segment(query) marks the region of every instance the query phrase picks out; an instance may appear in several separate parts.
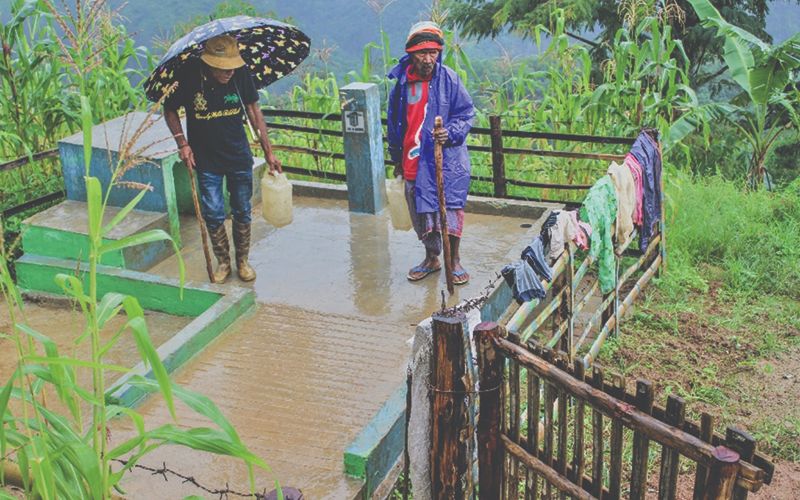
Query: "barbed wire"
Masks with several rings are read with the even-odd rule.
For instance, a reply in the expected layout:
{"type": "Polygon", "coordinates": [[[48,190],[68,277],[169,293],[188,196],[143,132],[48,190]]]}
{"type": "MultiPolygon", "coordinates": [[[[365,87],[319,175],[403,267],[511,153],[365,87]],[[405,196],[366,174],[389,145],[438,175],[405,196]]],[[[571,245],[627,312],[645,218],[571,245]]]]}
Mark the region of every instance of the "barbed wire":
{"type": "MultiPolygon", "coordinates": [[[[167,467],[165,462],[162,462],[162,466],[158,468],[149,467],[144,465],[136,464],[132,464],[132,468],[146,471],[155,476],[162,476],[167,483],[169,480],[169,476],[173,476],[178,479],[183,483],[188,483],[205,492],[216,496],[221,500],[228,499],[232,496],[246,498],[254,498],[257,500],[263,500],[267,498],[267,492],[266,487],[262,493],[256,492],[254,493],[237,491],[230,488],[227,482],[224,489],[213,489],[201,484],[192,476],[187,476],[171,469],[167,467]]],[[[114,459],[113,461],[121,464],[127,467],[129,462],[122,459],[114,459]]]]}
{"type": "Polygon", "coordinates": [[[471,310],[480,308],[485,304],[497,284],[497,280],[502,277],[498,272],[495,277],[496,278],[490,280],[478,296],[465,300],[454,306],[449,308],[446,307],[444,292],[442,290],[442,309],[437,313],[443,316],[451,317],[460,312],[465,313],[471,310]]]}

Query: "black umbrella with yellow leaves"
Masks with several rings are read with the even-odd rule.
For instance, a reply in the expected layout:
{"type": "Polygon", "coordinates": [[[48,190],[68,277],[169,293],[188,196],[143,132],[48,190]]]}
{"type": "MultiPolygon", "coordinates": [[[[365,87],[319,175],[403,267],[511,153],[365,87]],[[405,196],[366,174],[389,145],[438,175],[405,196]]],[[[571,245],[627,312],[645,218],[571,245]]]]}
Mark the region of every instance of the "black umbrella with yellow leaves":
{"type": "Polygon", "coordinates": [[[156,102],[163,97],[164,92],[173,82],[177,81],[181,65],[190,58],[199,58],[203,50],[206,41],[216,36],[226,34],[235,37],[239,44],[240,53],[252,75],[256,88],[263,88],[289,73],[295,68],[308,56],[310,48],[310,40],[304,33],[294,26],[270,19],[242,16],[236,16],[212,21],[196,28],[173,44],[146,81],[144,87],[147,99],[156,102]]]}

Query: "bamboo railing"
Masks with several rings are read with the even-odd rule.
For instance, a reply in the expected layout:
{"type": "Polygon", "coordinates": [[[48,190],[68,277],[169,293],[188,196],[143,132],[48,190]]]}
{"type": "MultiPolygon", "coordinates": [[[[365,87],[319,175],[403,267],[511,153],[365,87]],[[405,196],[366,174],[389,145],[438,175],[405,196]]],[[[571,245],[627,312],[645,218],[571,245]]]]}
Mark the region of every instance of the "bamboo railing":
{"type": "Polygon", "coordinates": [[[686,405],[679,396],[670,395],[664,408],[654,406],[653,387],[649,381],[637,379],[635,393],[627,393],[625,379],[614,373],[611,384],[606,384],[604,369],[595,366],[588,381],[584,365],[579,359],[569,365],[566,353],[554,351],[534,341],[524,346],[516,335],[508,334],[497,323],[483,323],[474,332],[482,383],[491,375],[496,384],[496,371],[507,361],[507,384],[502,384],[501,405],[489,398],[480,398],[480,418],[504,423],[489,430],[497,434],[478,433],[478,447],[485,452],[480,459],[481,479],[493,477],[482,470],[494,470],[497,464],[486,457],[502,455],[503,473],[480,484],[480,492],[501,489],[503,496],[491,497],[480,494],[480,498],[517,498],[523,491],[526,498],[538,498],[542,491],[548,499],[553,492],[576,498],[645,498],[648,488],[657,485],[658,499],[675,499],[678,494],[678,478],[681,460],[693,462],[695,470],[692,498],[700,499],[743,499],[771,481],[773,466],[769,458],[755,452],[755,441],[748,434],[735,428],[728,428],[726,437],[714,439],[712,417],[704,413],[701,426],[685,420],[686,405]],[[527,417],[523,423],[519,417],[524,406],[527,417]],[[500,452],[491,447],[501,442],[500,452]],[[653,448],[659,451],[653,460],[653,448]]]}

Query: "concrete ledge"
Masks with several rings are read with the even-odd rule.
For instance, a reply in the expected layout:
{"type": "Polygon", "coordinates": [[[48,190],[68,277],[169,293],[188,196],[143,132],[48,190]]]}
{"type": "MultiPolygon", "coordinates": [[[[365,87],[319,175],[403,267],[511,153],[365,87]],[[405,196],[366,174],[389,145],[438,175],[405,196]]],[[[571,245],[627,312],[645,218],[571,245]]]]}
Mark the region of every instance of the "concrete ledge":
{"type": "MultiPolygon", "coordinates": [[[[180,301],[180,284],[178,280],[105,266],[98,266],[97,282],[99,295],[114,292],[136,296],[143,308],[177,315],[197,317],[156,350],[169,373],[174,372],[207,346],[237,319],[255,305],[255,294],[251,289],[210,284],[186,283],[183,290],[184,296],[180,301]]],[[[86,287],[85,265],[72,261],[48,257],[25,255],[16,264],[19,286],[27,293],[33,292],[63,296],[63,292],[54,280],[57,273],[80,275],[86,287]]],[[[118,404],[130,407],[137,406],[148,394],[128,384],[132,376],[153,377],[150,367],[141,362],[116,382],[115,387],[107,392],[107,396],[118,404]]]]}
{"type": "Polygon", "coordinates": [[[390,397],[379,411],[355,439],[346,449],[344,455],[345,474],[364,480],[365,485],[362,491],[365,498],[370,498],[375,490],[384,480],[396,464],[404,448],[406,397],[406,384],[402,384],[390,397]]]}
{"type": "Polygon", "coordinates": [[[541,218],[546,211],[553,209],[563,209],[563,204],[539,202],[530,202],[489,197],[474,195],[469,195],[467,201],[465,211],[487,215],[493,215],[511,217],[529,218],[535,220],[541,218]]]}
{"type": "MultiPolygon", "coordinates": [[[[537,202],[529,202],[473,195],[469,195],[465,209],[468,212],[486,215],[493,215],[511,217],[528,218],[534,220],[541,218],[547,211],[553,209],[558,210],[563,208],[564,204],[537,202]]],[[[294,195],[330,199],[348,199],[347,186],[343,184],[331,184],[307,181],[292,181],[294,195]]]]}
{"type": "MultiPolygon", "coordinates": [[[[251,289],[237,288],[230,289],[228,294],[219,299],[216,303],[156,350],[168,373],[173,373],[206,347],[237,319],[255,305],[255,294],[251,289]]],[[[147,397],[148,393],[129,384],[130,379],[135,376],[153,378],[152,370],[144,362],[140,362],[116,382],[114,387],[107,392],[107,398],[122,406],[135,407],[147,397]]]]}
{"type": "Polygon", "coordinates": [[[293,187],[293,194],[300,196],[321,198],[328,199],[337,199],[348,200],[347,186],[343,184],[331,184],[309,181],[301,181],[293,180],[291,183],[293,187]]]}
{"type": "MultiPolygon", "coordinates": [[[[88,209],[86,203],[67,200],[31,217],[23,222],[22,236],[23,250],[27,253],[41,256],[75,260],[87,261],[89,252],[88,227],[88,209]]],[[[107,253],[101,257],[101,263],[105,265],[140,271],[148,269],[173,253],[173,246],[168,241],[156,241],[107,253]]],[[[139,210],[132,210],[103,240],[103,244],[118,241],[135,234],[154,229],[170,230],[169,222],[166,214],[139,210]]],[[[104,225],[120,212],[120,208],[108,206],[105,212],[104,225]]]]}
{"type": "MultiPolygon", "coordinates": [[[[180,316],[199,316],[214,305],[220,298],[228,292],[227,288],[208,284],[186,283],[181,300],[179,281],[145,273],[99,265],[97,278],[98,294],[101,296],[109,292],[116,292],[136,296],[140,301],[143,308],[180,316]]],[[[66,274],[80,277],[85,287],[88,287],[87,264],[69,260],[26,254],[16,262],[18,284],[22,290],[64,294],[54,278],[58,274],[66,274]]]]}

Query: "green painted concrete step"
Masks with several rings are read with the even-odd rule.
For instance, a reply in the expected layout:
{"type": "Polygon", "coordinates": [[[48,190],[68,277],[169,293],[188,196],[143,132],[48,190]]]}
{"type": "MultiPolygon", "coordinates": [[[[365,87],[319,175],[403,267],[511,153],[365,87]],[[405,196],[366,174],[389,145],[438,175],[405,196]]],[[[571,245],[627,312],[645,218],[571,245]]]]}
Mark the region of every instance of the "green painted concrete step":
{"type": "MultiPolygon", "coordinates": [[[[88,218],[87,203],[78,201],[68,200],[29,218],[23,222],[22,238],[22,249],[26,254],[87,262],[89,247],[88,235],[88,218]]],[[[107,253],[102,258],[101,263],[105,265],[125,269],[141,271],[147,270],[173,253],[172,245],[164,240],[107,253]]],[[[168,232],[170,228],[167,213],[134,210],[105,237],[106,242],[117,241],[137,233],[153,229],[161,229],[168,232]]],[[[106,210],[104,224],[108,223],[121,209],[108,206],[106,210]]]]}

